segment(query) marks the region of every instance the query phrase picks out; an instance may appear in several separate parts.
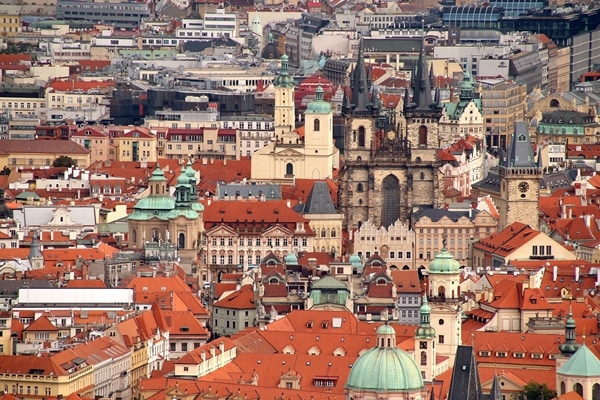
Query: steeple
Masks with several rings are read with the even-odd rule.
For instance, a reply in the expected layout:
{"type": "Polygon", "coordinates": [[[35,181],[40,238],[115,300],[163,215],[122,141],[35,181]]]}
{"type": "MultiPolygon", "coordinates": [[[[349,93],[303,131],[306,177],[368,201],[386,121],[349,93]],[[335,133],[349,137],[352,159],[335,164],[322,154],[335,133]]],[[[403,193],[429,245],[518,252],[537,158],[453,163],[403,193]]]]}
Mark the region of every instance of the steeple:
{"type": "Polygon", "coordinates": [[[417,68],[416,75],[413,84],[413,102],[416,106],[416,110],[421,111],[428,111],[432,109],[431,107],[433,103],[431,95],[431,83],[427,63],[424,46],[423,46],[420,53],[417,68]]]}
{"type": "Polygon", "coordinates": [[[34,231],[32,238],[32,241],[28,257],[28,259],[30,259],[38,257],[42,257],[42,254],[40,249],[40,245],[38,241],[38,237],[39,233],[40,232],[34,231]]]}
{"type": "Polygon", "coordinates": [[[526,122],[520,121],[515,123],[514,133],[504,162],[500,167],[511,168],[538,168],[534,160],[534,154],[528,129],[526,122]]]}
{"type": "Polygon", "coordinates": [[[277,87],[293,88],[295,86],[293,78],[289,74],[288,68],[289,64],[289,57],[285,53],[281,58],[281,67],[280,71],[278,75],[274,81],[274,85],[277,87]]]}
{"type": "Polygon", "coordinates": [[[367,105],[369,104],[369,82],[362,49],[362,38],[359,47],[359,52],[357,62],[352,74],[351,88],[352,94],[351,107],[353,107],[353,111],[361,112],[368,111],[367,105]]]}
{"type": "Polygon", "coordinates": [[[460,90],[460,94],[459,96],[461,101],[471,101],[474,97],[474,87],[472,78],[469,72],[463,72],[463,80],[461,84],[460,90]]]}
{"type": "Polygon", "coordinates": [[[496,374],[494,374],[493,382],[491,387],[490,392],[488,399],[491,400],[502,400],[503,397],[501,393],[500,387],[500,383],[496,374]]]}
{"type": "Polygon", "coordinates": [[[423,295],[423,302],[420,308],[420,324],[418,329],[416,330],[415,335],[418,338],[422,338],[431,339],[435,338],[436,334],[435,330],[430,324],[430,318],[431,308],[428,304],[427,294],[423,295]]]}
{"type": "Polygon", "coordinates": [[[572,305],[570,305],[568,317],[565,326],[565,342],[560,345],[559,349],[564,356],[570,356],[574,354],[578,350],[580,346],[576,341],[576,337],[575,330],[576,326],[575,321],[572,314],[572,305]]]}

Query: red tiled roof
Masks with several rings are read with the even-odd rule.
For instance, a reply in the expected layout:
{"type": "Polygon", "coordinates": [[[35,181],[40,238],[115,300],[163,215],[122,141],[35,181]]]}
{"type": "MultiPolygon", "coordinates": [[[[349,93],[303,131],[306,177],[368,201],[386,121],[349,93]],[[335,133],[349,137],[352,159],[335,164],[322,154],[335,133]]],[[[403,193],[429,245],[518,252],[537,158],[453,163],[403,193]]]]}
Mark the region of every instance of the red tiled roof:
{"type": "Polygon", "coordinates": [[[243,310],[244,309],[254,309],[257,307],[254,303],[254,291],[252,285],[246,285],[222,299],[214,303],[214,307],[218,307],[222,308],[243,310]]]}
{"type": "Polygon", "coordinates": [[[71,79],[67,80],[55,80],[50,83],[51,88],[57,91],[65,91],[82,90],[86,91],[91,89],[106,88],[111,87],[115,85],[115,81],[82,81],[71,79]]]}

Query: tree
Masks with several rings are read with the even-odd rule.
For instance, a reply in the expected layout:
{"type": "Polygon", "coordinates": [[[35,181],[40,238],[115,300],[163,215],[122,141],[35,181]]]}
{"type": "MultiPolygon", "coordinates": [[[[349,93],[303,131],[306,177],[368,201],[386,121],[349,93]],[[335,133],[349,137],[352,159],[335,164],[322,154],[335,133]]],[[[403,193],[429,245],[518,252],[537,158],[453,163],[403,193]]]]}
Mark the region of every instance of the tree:
{"type": "Polygon", "coordinates": [[[67,156],[62,155],[60,156],[54,160],[53,165],[55,167],[68,167],[75,166],[77,165],[77,161],[67,156]]]}
{"type": "Polygon", "coordinates": [[[545,384],[540,384],[536,382],[529,382],[521,391],[516,393],[512,395],[512,400],[550,400],[556,398],[557,392],[551,389],[545,384]]]}

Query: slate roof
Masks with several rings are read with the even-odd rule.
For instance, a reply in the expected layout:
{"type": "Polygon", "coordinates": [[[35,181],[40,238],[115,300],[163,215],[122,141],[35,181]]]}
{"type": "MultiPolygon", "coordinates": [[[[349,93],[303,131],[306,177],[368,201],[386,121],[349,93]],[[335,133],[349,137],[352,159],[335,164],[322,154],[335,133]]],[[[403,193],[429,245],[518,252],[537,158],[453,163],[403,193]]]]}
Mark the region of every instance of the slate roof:
{"type": "Polygon", "coordinates": [[[480,400],[482,397],[482,390],[476,365],[475,354],[473,347],[460,345],[457,349],[450,387],[450,391],[447,400],[480,400]]]}
{"type": "Polygon", "coordinates": [[[436,222],[440,220],[445,217],[450,219],[452,221],[457,221],[459,218],[466,217],[472,220],[474,220],[476,216],[479,212],[479,210],[473,209],[471,212],[471,216],[469,217],[469,211],[462,212],[456,211],[449,211],[445,209],[422,209],[415,217],[415,222],[420,220],[421,218],[428,217],[432,222],[436,222]]]}
{"type": "Polygon", "coordinates": [[[337,211],[334,205],[331,195],[329,191],[329,187],[325,181],[316,181],[314,184],[306,203],[295,206],[294,210],[300,213],[307,214],[337,214],[337,211]]]}

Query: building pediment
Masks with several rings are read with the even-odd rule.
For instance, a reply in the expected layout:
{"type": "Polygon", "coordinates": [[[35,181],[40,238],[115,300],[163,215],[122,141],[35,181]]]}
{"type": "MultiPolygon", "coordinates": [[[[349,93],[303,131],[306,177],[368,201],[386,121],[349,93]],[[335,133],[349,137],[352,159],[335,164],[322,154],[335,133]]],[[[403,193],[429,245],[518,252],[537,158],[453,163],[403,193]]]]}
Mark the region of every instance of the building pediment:
{"type": "Polygon", "coordinates": [[[292,234],[292,232],[282,226],[277,225],[268,229],[264,232],[262,236],[267,238],[270,236],[276,237],[280,237],[283,235],[287,236],[292,234]]]}
{"type": "Polygon", "coordinates": [[[237,235],[237,231],[234,229],[226,225],[219,225],[206,232],[206,235],[211,237],[218,236],[228,236],[237,235]]]}
{"type": "Polygon", "coordinates": [[[276,150],[275,155],[278,157],[303,157],[304,153],[292,148],[281,148],[281,150],[276,150]]]}

